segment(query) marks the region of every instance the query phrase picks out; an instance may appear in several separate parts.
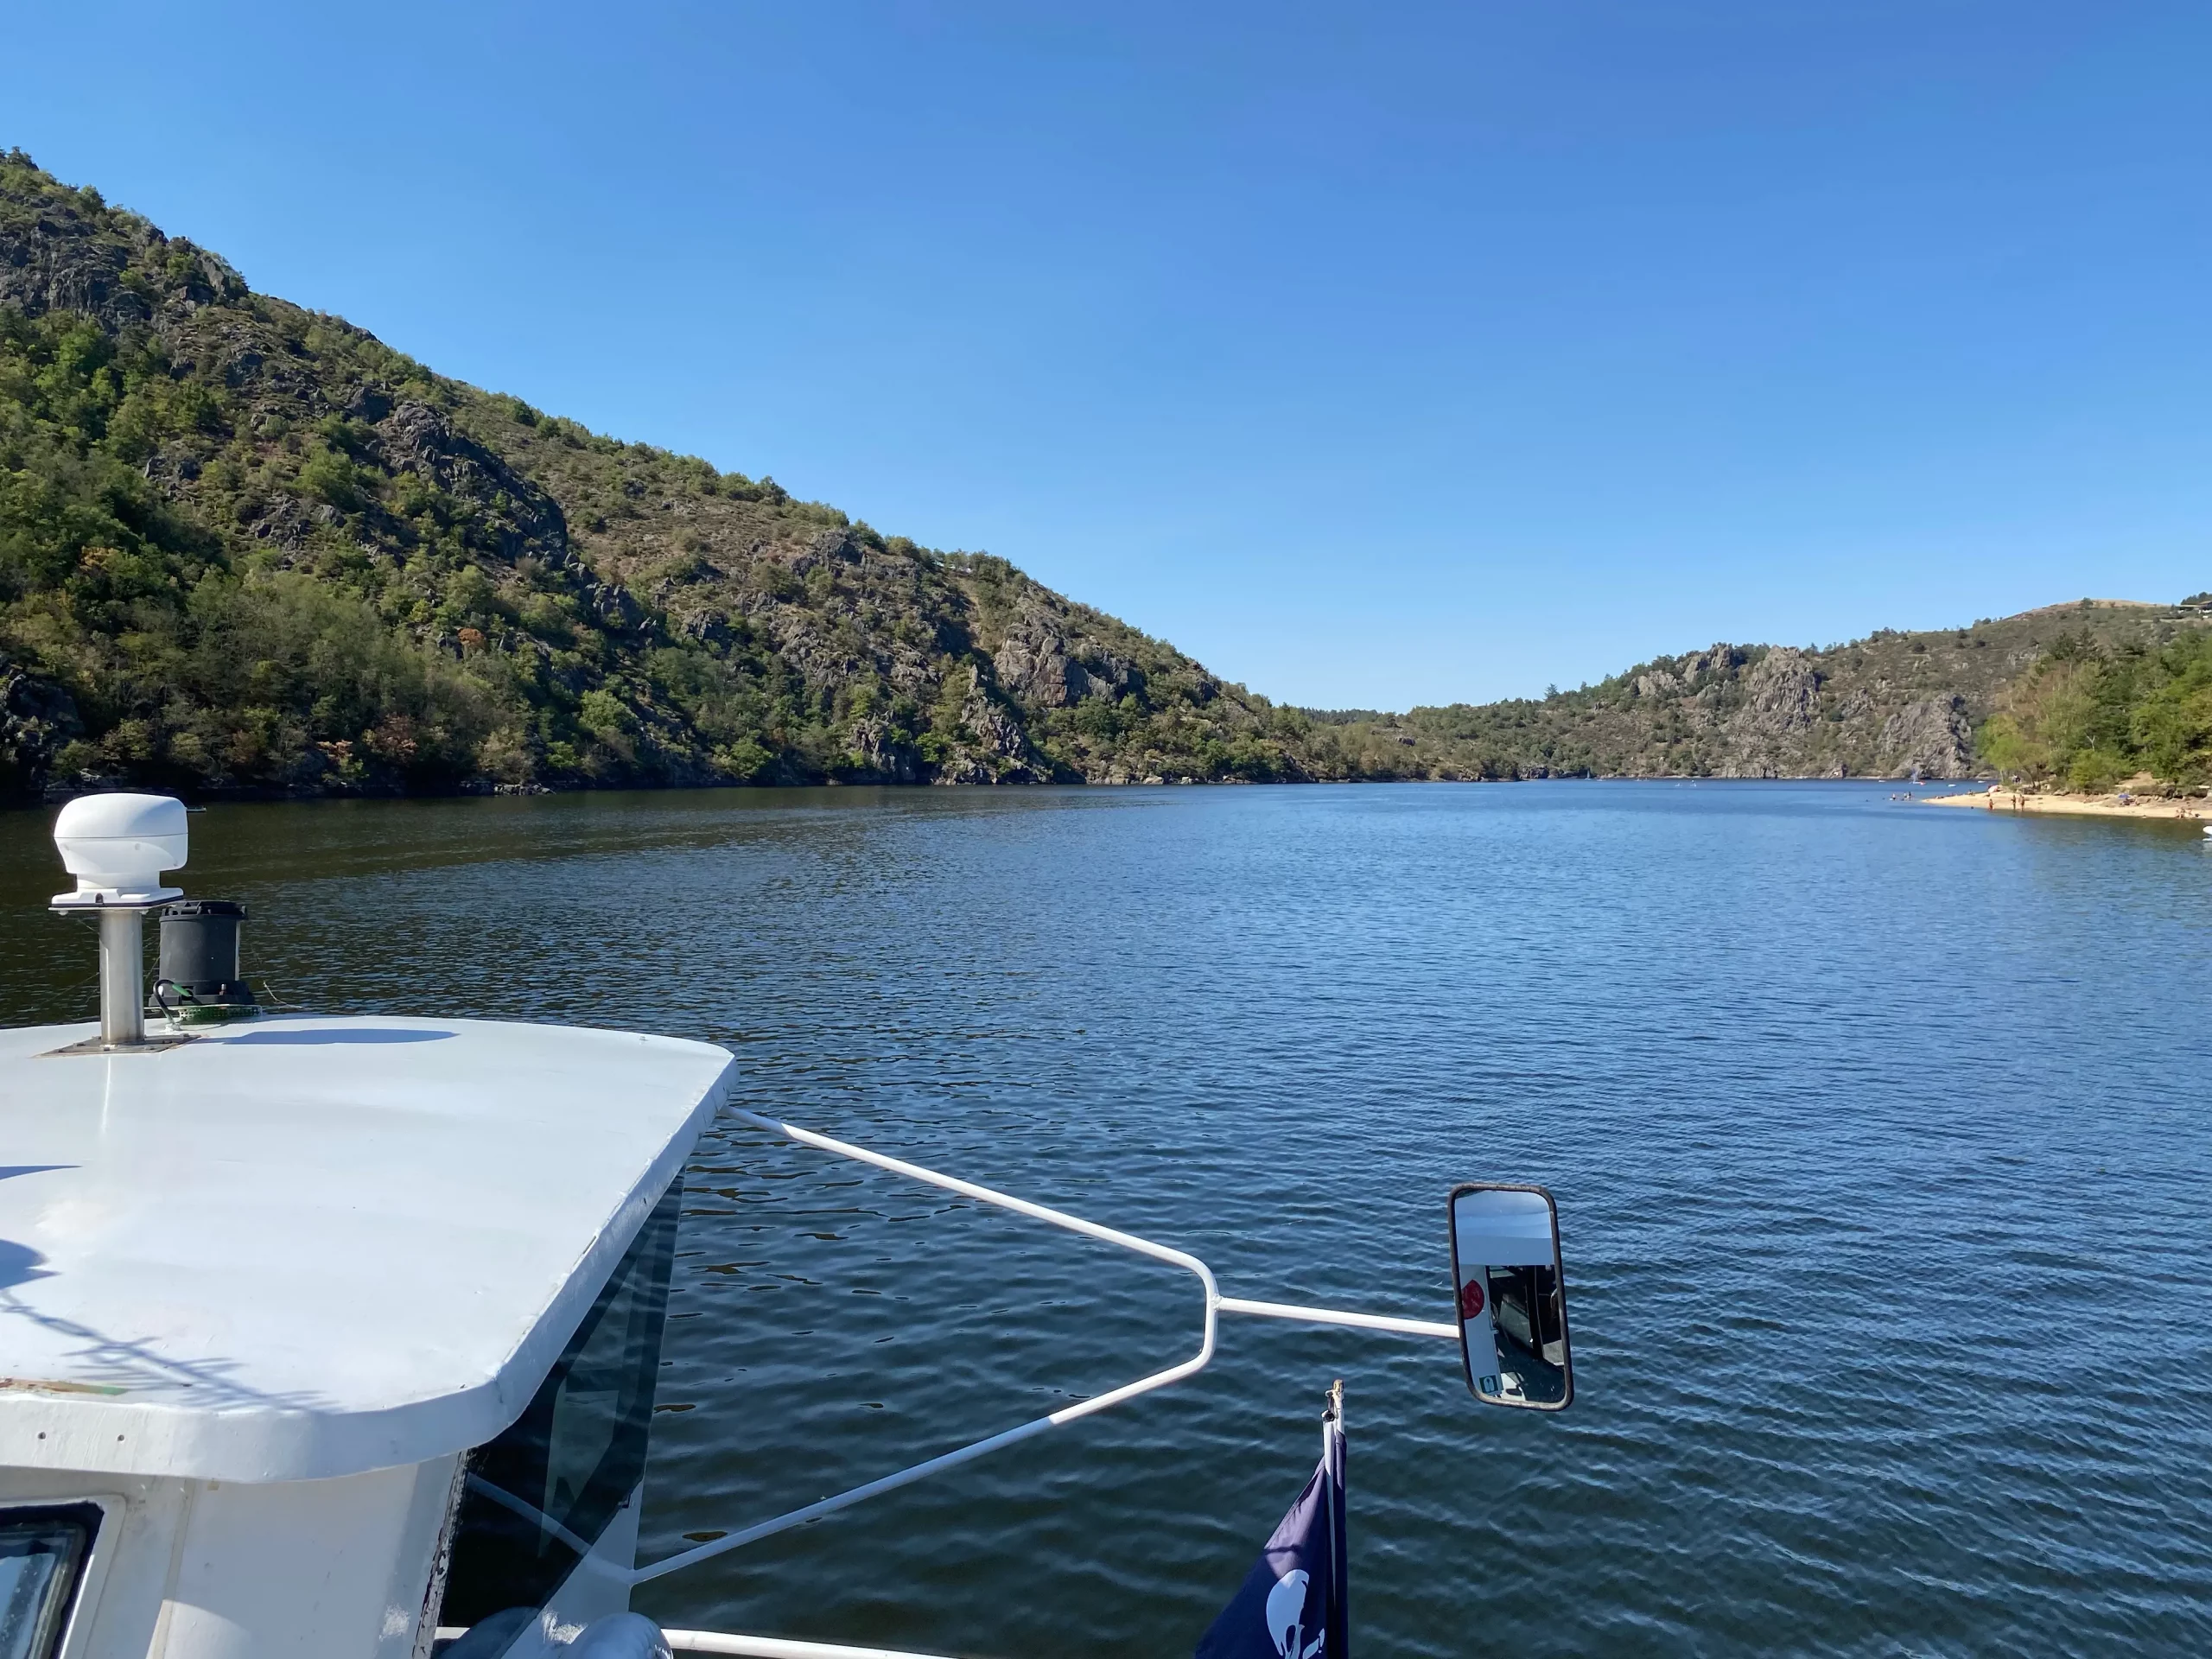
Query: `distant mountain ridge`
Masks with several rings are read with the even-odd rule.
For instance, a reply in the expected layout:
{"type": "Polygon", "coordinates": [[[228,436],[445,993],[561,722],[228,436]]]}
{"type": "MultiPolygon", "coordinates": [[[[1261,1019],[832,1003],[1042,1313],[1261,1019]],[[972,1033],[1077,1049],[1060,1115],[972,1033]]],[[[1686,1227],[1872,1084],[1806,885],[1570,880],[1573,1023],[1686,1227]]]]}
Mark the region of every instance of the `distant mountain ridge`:
{"type": "Polygon", "coordinates": [[[2202,595],[2177,606],[2085,599],[1955,629],[1879,632],[1828,648],[1715,644],[1703,651],[1643,663],[1599,684],[1534,699],[1415,709],[1403,715],[1357,718],[1338,728],[1366,748],[1390,741],[1408,752],[1411,768],[1447,768],[1453,775],[1781,778],[1866,776],[1955,779],[1994,775],[1980,736],[2012,691],[2056,650],[2146,658],[2179,641],[2202,639],[2211,621],[2202,595]]]}
{"type": "MultiPolygon", "coordinates": [[[[2032,614],[1950,634],[1884,635],[1826,652],[1729,645],[1645,664],[1596,688],[1480,707],[1325,715],[1275,705],[1126,624],[1051,591],[988,554],[934,551],[698,460],[613,439],[437,374],[348,324],[254,292],[225,260],[47,175],[18,150],[0,157],[0,792],[21,798],[131,782],[200,793],[381,792],[757,782],[1020,783],[1510,778],[1573,774],[1764,776],[1975,770],[1974,729],[2060,629],[2032,614]]],[[[2118,639],[2199,626],[2194,615],[2094,607],[2057,612],[2065,627],[2118,639]]]]}

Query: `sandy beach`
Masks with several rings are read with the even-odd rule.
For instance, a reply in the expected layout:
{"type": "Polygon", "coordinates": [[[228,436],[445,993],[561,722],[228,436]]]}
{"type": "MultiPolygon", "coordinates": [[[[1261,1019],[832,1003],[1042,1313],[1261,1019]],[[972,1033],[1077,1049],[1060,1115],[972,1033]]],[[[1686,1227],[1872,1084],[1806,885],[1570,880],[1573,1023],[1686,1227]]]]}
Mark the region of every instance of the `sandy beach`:
{"type": "Polygon", "coordinates": [[[2035,793],[1993,786],[1986,791],[1925,797],[1922,804],[2043,815],[2127,818],[2198,820],[2212,812],[2212,802],[2200,797],[2180,799],[2138,796],[2125,799],[2117,794],[2035,793]]]}

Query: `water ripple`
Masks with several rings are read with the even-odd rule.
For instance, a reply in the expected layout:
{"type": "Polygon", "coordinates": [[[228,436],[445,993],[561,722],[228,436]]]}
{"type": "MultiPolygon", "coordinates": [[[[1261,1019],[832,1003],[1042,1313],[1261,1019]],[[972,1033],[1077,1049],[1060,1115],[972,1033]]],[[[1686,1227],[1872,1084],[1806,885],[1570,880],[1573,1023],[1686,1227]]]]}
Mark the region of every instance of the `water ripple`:
{"type": "MultiPolygon", "coordinates": [[[[632,1025],[724,1041],[740,1058],[740,1102],[1202,1253],[1233,1293],[1442,1316],[1444,1192],[1470,1176],[1541,1179],[1561,1201],[1579,1372],[1576,1409],[1547,1421],[1474,1408],[1446,1345],[1226,1321],[1215,1367],[1185,1385],[652,1586],[644,1605],[667,1620],[978,1654],[1082,1658],[1186,1652],[1311,1467],[1320,1390],[1341,1375],[1351,1397],[1355,1623],[1364,1650],[1440,1658],[1478,1653],[1978,1655],[2212,1650],[2212,1206],[2200,1064],[2212,944],[2212,863],[2190,837],[2146,827],[2028,823],[1891,804],[1882,786],[1568,785],[1128,791],[810,791],[218,808],[194,823],[194,890],[248,899],[253,968],[314,1006],[632,1025]]],[[[650,1555],[809,1501],[1182,1357],[1199,1312],[1188,1276],[728,1122],[715,1125],[692,1159],[645,1523],[650,1555]]],[[[53,887],[41,818],[19,814],[1,851],[0,1011],[15,1020],[79,1013],[85,941],[35,912],[53,887]]]]}

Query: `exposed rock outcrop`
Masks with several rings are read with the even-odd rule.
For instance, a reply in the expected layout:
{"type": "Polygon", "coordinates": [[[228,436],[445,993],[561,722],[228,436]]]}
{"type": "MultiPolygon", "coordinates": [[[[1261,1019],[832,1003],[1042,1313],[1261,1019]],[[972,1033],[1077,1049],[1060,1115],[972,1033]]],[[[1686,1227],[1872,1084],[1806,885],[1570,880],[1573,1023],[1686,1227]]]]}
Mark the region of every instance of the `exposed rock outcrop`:
{"type": "Polygon", "coordinates": [[[1930,779],[1955,779],[1975,776],[1972,733],[1963,698],[1954,696],[1916,700],[1890,715],[1883,723],[1879,741],[1882,769],[1890,776],[1903,777],[1916,772],[1930,779]]]}

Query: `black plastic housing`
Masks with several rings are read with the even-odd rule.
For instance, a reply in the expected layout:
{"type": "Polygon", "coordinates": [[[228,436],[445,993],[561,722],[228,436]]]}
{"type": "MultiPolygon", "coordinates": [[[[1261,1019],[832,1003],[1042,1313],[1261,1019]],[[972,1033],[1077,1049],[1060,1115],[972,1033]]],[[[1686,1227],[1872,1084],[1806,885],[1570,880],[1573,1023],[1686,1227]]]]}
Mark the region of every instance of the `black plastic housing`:
{"type": "Polygon", "coordinates": [[[241,975],[240,929],[247,916],[245,906],[230,900],[182,900],[167,906],[162,916],[155,997],[162,1011],[187,1020],[243,1017],[258,1010],[254,995],[241,975]]]}

